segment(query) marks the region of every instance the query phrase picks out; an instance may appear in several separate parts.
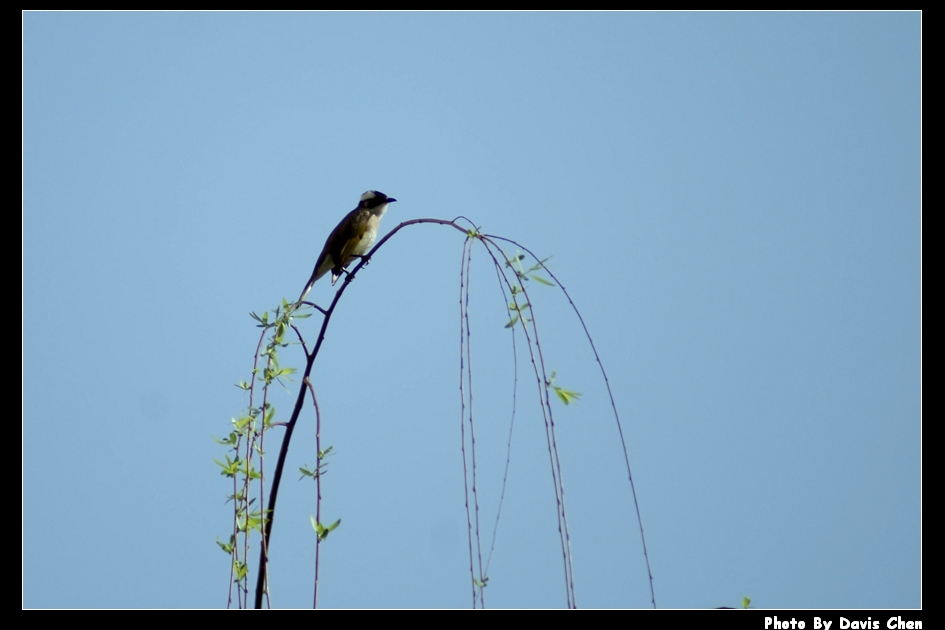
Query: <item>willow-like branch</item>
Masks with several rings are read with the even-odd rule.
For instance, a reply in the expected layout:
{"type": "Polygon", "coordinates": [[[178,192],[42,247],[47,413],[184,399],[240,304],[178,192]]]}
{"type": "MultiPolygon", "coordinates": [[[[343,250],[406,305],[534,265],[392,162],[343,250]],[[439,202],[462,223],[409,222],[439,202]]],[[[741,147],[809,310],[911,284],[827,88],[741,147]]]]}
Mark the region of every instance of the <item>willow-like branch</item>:
{"type": "MultiPolygon", "coordinates": [[[[546,266],[526,248],[509,239],[482,234],[474,227],[462,227],[456,223],[461,219],[473,224],[463,216],[452,220],[425,218],[409,220],[399,224],[387,234],[346,274],[343,284],[336,292],[328,308],[316,307],[324,316],[314,347],[310,353],[303,342],[306,361],[302,381],[290,419],[285,423],[286,433],[282,442],[273,476],[260,553],[259,570],[257,577],[255,607],[261,608],[266,587],[268,551],[274,522],[276,503],[291,439],[303,406],[311,372],[336,306],[351,282],[382,246],[399,231],[410,225],[429,223],[452,227],[466,236],[481,240],[499,270],[509,260],[495,241],[511,243],[534,257],[540,266],[547,271],[561,289],[577,315],[591,345],[592,350],[603,374],[618,430],[643,546],[643,552],[650,583],[652,603],[656,606],[653,582],[640,512],[630,466],[626,443],[607,375],[589,332],[576,306],[562,284],[546,266]],[[501,263],[492,248],[496,249],[504,259],[501,263]]],[[[558,454],[548,390],[550,386],[537,337],[537,327],[532,330],[536,338],[532,340],[528,326],[523,326],[539,388],[545,390],[539,398],[545,419],[555,492],[558,503],[559,530],[565,564],[565,577],[569,608],[576,606],[571,562],[570,543],[564,500],[564,488],[561,479],[561,466],[558,454]]],[[[524,296],[529,305],[526,289],[519,278],[518,289],[524,296]]],[[[513,295],[512,286],[500,272],[500,285],[504,282],[513,295]]],[[[479,555],[479,568],[483,569],[480,548],[479,555]]],[[[478,509],[476,529],[478,537],[478,509]]],[[[282,317],[291,317],[291,311],[282,317]]],[[[533,315],[531,325],[535,326],[533,315]]]]}
{"type": "Polygon", "coordinates": [[[268,551],[274,522],[276,504],[289,448],[295,427],[303,407],[307,388],[305,384],[308,380],[335,308],[340,299],[361,268],[367,264],[375,253],[397,232],[410,225],[422,223],[432,223],[450,226],[465,234],[469,232],[452,221],[437,219],[415,219],[402,222],[381,239],[366,255],[361,258],[351,271],[346,274],[343,284],[336,292],[329,307],[323,310],[324,316],[317,340],[311,353],[306,353],[306,365],[294,407],[290,419],[286,424],[286,432],[280,448],[276,466],[273,476],[262,544],[260,550],[259,567],[255,595],[255,608],[262,608],[267,574],[268,551]]]}

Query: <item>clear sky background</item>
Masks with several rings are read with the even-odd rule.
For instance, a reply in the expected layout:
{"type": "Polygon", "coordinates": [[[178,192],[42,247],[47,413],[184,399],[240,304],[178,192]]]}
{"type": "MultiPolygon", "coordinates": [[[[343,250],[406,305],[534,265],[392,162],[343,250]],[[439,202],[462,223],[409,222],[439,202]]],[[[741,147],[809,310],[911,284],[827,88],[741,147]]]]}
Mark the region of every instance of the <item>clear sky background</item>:
{"type": "MultiPolygon", "coordinates": [[[[330,230],[368,188],[395,196],[381,233],[410,218],[469,216],[488,233],[511,237],[544,257],[578,304],[601,353],[624,424],[660,607],[737,606],[745,595],[758,607],[918,607],[921,599],[921,14],[873,13],[25,13],[23,25],[23,604],[28,607],[223,607],[226,603],[230,565],[213,540],[229,536],[228,484],[212,460],[225,454],[210,436],[223,437],[248,400],[233,384],[248,379],[258,332],[248,314],[297,297],[330,230]]],[[[324,480],[323,521],[343,520],[322,549],[320,604],[326,607],[467,607],[471,605],[459,424],[459,274],[463,234],[438,226],[414,226],[395,235],[347,290],[312,374],[323,412],[323,442],[336,452],[324,480]]],[[[599,371],[567,302],[553,289],[535,286],[533,295],[548,364],[562,386],[584,393],[578,405],[555,407],[571,530],[577,603],[581,607],[648,607],[649,588],[618,439],[599,371]]],[[[488,607],[560,607],[566,604],[551,477],[534,384],[522,364],[509,479],[485,596],[488,607]]],[[[498,501],[511,405],[512,358],[502,298],[483,250],[475,250],[471,311],[481,505],[488,541],[498,501]]],[[[271,587],[275,607],[310,606],[314,544],[314,485],[293,472],[314,462],[314,414],[308,409],[296,433],[272,543],[271,587]]],[[[276,397],[277,421],[289,414],[297,380],[276,397]]],[[[327,303],[332,289],[324,278],[309,297],[327,303]]],[[[301,351],[283,349],[283,364],[301,366],[301,351]]],[[[315,318],[301,322],[308,339],[316,337],[315,318]]]]}

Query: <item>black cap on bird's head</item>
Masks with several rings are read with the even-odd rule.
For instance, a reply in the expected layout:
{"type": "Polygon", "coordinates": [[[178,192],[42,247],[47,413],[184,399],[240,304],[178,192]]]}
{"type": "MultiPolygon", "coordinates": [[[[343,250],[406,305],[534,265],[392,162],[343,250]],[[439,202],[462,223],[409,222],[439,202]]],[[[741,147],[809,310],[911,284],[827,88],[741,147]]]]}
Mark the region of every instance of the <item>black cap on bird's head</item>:
{"type": "Polygon", "coordinates": [[[373,208],[389,203],[398,201],[394,198],[389,197],[385,194],[375,190],[369,190],[362,194],[360,200],[360,207],[373,208]]]}

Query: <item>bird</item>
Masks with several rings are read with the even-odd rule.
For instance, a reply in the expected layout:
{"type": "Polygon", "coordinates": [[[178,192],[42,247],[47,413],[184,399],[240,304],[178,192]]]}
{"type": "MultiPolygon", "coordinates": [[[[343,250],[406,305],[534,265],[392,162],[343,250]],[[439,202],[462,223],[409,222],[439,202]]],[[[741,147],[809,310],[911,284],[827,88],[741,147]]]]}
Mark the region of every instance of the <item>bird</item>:
{"type": "Polygon", "coordinates": [[[367,253],[376,239],[381,218],[386,211],[388,204],[397,200],[375,190],[368,190],[361,195],[358,206],[344,217],[329,235],[317,260],[311,276],[296,304],[300,305],[310,291],[315,282],[331,270],[333,286],[349,263],[367,253]]]}

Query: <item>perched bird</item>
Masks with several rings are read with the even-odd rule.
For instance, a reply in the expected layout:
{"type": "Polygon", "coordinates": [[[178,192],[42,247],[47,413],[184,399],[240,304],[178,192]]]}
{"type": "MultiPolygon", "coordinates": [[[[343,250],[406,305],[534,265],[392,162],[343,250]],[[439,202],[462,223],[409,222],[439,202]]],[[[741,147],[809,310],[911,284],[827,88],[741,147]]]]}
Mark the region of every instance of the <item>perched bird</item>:
{"type": "Polygon", "coordinates": [[[344,217],[330,234],[316,262],[314,270],[297,303],[302,303],[316,281],[330,271],[332,272],[332,284],[334,285],[349,263],[368,252],[376,239],[381,218],[385,212],[388,204],[397,200],[377,191],[367,191],[361,195],[359,205],[344,217]]]}

